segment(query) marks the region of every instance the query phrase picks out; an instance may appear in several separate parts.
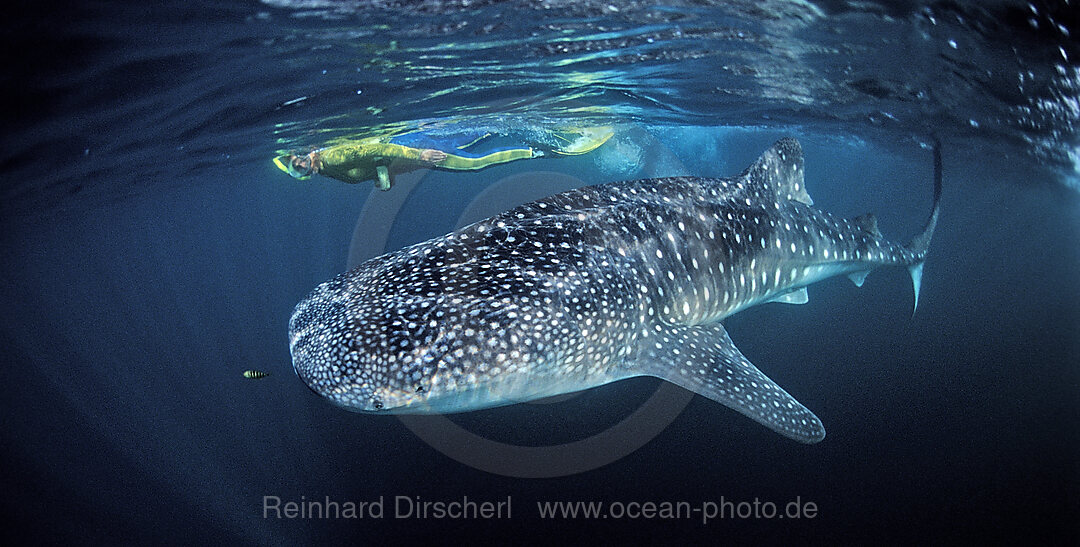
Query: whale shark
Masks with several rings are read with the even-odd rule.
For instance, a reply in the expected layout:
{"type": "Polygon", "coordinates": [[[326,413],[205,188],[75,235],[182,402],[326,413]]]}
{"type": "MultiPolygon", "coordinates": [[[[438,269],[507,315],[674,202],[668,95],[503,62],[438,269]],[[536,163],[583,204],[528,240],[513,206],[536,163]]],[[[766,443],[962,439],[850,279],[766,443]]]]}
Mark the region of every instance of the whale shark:
{"type": "Polygon", "coordinates": [[[636,376],[655,376],[725,405],[787,437],[807,444],[822,441],[826,432],[819,418],[764,374],[738,350],[721,323],[727,316],[768,301],[800,305],[808,301],[806,286],[831,276],[846,275],[859,287],[870,270],[891,264],[909,268],[917,307],[923,266],[938,217],[941,188],[940,146],[934,146],[934,206],[923,230],[904,246],[884,239],[872,214],[847,220],[816,209],[805,187],[802,146],[793,138],[776,142],[740,175],[725,178],[667,177],[582,187],[529,203],[439,237],[373,258],[315,288],[295,309],[289,323],[290,349],[295,372],[313,391],[346,409],[363,412],[416,413],[455,413],[510,404],[574,392],[636,376]]]}

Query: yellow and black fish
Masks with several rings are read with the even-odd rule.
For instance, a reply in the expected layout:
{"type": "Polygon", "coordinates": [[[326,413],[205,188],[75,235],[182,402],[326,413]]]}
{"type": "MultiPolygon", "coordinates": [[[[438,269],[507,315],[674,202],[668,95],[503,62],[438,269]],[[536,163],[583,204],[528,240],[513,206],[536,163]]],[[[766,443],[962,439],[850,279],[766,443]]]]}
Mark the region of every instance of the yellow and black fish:
{"type": "Polygon", "coordinates": [[[250,379],[259,379],[264,378],[270,375],[269,373],[256,370],[247,370],[243,372],[243,377],[250,379]]]}

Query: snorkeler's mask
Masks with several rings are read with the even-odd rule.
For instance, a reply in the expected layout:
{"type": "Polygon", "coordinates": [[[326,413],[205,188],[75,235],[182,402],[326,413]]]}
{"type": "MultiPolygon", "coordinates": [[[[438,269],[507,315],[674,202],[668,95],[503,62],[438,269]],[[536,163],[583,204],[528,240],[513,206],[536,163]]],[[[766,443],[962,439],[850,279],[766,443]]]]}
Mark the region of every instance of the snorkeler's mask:
{"type": "Polygon", "coordinates": [[[319,159],[315,151],[303,156],[299,156],[292,154],[275,157],[273,161],[278,168],[294,178],[301,180],[306,180],[310,178],[313,173],[317,172],[317,168],[319,159]]]}

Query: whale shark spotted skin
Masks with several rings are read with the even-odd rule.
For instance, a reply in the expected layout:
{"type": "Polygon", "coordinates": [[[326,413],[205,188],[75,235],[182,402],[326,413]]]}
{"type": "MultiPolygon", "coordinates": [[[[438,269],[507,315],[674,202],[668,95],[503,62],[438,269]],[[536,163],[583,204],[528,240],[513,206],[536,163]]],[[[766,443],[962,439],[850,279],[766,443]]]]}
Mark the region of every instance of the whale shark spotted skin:
{"type": "Polygon", "coordinates": [[[872,215],[846,220],[815,209],[804,185],[802,149],[795,139],[781,139],[740,175],[729,178],[668,177],[584,187],[529,203],[439,237],[369,260],[321,285],[297,305],[290,322],[290,348],[296,373],[317,393],[352,411],[407,413],[451,413],[498,406],[577,391],[634,376],[656,376],[732,408],[789,438],[806,443],[821,441],[826,433],[818,418],[749,362],[734,345],[721,323],[725,317],[756,304],[768,302],[806,303],[806,285],[844,273],[860,286],[868,271],[882,265],[904,265],[911,271],[917,303],[922,267],[937,218],[941,185],[939,148],[935,148],[935,206],[925,229],[907,245],[892,244],[882,236],[872,215]]]}

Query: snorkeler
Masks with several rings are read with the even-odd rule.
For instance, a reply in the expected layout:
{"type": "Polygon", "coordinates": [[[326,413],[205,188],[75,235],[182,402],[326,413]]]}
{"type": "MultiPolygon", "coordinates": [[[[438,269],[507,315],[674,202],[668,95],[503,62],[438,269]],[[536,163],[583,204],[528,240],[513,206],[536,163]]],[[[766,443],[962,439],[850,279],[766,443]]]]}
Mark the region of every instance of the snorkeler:
{"type": "MultiPolygon", "coordinates": [[[[475,170],[507,162],[544,156],[544,151],[531,146],[509,147],[490,150],[482,154],[467,150],[492,135],[476,132],[435,136],[417,131],[396,135],[388,139],[376,137],[336,144],[301,155],[292,154],[275,157],[274,162],[278,168],[297,179],[306,180],[312,175],[318,174],[349,183],[356,183],[373,179],[377,188],[387,191],[392,185],[392,175],[421,168],[438,168],[452,170],[475,170]]],[[[614,133],[609,127],[561,131],[552,134],[566,144],[550,150],[561,155],[578,155],[591,151],[606,142],[614,133]]]]}

